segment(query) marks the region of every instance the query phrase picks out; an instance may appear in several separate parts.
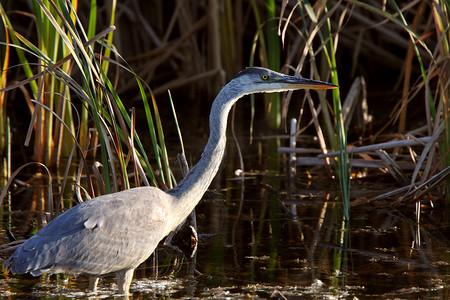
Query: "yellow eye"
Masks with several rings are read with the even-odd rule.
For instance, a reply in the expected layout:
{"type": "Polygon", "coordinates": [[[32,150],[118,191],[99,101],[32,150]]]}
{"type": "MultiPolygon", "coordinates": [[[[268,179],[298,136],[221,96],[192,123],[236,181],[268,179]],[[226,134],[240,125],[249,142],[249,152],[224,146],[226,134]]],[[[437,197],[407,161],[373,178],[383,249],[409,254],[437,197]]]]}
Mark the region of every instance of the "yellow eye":
{"type": "Polygon", "coordinates": [[[269,79],[269,75],[265,74],[262,74],[261,77],[262,80],[268,80],[269,79]]]}

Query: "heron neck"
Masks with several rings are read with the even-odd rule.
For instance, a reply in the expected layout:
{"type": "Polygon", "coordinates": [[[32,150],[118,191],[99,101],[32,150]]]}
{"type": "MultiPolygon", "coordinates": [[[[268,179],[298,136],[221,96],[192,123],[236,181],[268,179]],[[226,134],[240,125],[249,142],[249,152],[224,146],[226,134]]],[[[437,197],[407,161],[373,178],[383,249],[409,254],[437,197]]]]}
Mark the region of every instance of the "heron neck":
{"type": "Polygon", "coordinates": [[[226,132],[228,115],[233,104],[241,97],[240,93],[225,86],[217,96],[212,105],[209,122],[210,128],[210,133],[208,141],[198,163],[192,168],[181,182],[174,188],[166,192],[174,196],[174,204],[178,213],[176,219],[182,222],[199,202],[215,176],[221,163],[224,154],[226,142],[226,132]]]}

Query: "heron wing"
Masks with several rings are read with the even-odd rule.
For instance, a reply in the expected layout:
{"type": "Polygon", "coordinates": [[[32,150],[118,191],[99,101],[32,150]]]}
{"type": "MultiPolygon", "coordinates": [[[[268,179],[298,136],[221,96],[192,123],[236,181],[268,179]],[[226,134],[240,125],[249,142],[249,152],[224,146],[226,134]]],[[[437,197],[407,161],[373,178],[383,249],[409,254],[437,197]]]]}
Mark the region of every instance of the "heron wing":
{"type": "Polygon", "coordinates": [[[135,268],[151,254],[161,239],[165,236],[168,211],[167,207],[170,196],[156,188],[147,187],[133,189],[113,194],[102,196],[83,203],[70,209],[56,218],[22,245],[8,260],[5,265],[8,270],[14,273],[25,273],[29,272],[36,276],[46,272],[79,274],[84,273],[95,275],[100,275],[128,268],[135,268]]]}

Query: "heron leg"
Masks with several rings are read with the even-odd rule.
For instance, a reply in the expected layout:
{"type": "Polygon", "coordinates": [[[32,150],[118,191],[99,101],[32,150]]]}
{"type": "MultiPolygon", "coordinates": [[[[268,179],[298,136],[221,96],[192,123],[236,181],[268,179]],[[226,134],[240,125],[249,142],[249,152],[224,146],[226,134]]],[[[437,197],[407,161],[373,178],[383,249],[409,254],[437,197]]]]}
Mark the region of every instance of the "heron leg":
{"type": "Polygon", "coordinates": [[[90,290],[94,291],[93,292],[97,291],[97,286],[99,281],[99,277],[97,276],[91,276],[89,279],[89,286],[90,290]]]}
{"type": "Polygon", "coordinates": [[[116,272],[117,282],[119,293],[120,294],[129,294],[129,290],[131,283],[133,277],[134,269],[128,269],[116,272]]]}

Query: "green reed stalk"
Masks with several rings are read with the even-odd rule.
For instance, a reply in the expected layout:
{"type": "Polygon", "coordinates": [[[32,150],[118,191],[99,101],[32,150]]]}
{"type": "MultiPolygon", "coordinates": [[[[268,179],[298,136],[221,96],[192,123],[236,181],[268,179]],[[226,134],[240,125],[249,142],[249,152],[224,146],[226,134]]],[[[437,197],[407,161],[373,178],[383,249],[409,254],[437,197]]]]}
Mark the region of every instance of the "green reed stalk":
{"type": "MultiPolygon", "coordinates": [[[[259,50],[260,52],[261,65],[271,69],[279,71],[280,69],[281,52],[280,47],[280,38],[277,33],[276,4],[275,0],[270,0],[266,2],[266,12],[267,20],[264,24],[261,20],[260,13],[256,1],[252,1],[253,10],[256,23],[259,29],[257,36],[254,41],[255,44],[258,40],[260,44],[259,50]],[[263,30],[264,26],[266,29],[265,34],[263,30]]],[[[274,129],[278,129],[281,123],[281,104],[280,95],[276,93],[264,95],[267,119],[270,127],[274,129]]],[[[252,66],[255,53],[252,51],[250,62],[252,66]]],[[[256,50],[255,45],[252,49],[256,50]]],[[[252,107],[253,105],[253,99],[252,101],[252,107]]]]}
{"type": "MultiPolygon", "coordinates": [[[[267,42],[267,64],[270,69],[279,71],[280,69],[281,54],[280,51],[280,38],[277,33],[278,26],[276,16],[276,0],[266,0],[267,18],[266,30],[267,42]]],[[[266,104],[268,111],[269,125],[273,128],[278,129],[281,124],[281,99],[279,93],[273,93],[264,95],[266,104]]]]}
{"type": "MultiPolygon", "coordinates": [[[[53,21],[48,17],[40,5],[45,5],[51,15],[55,14],[54,8],[50,6],[48,1],[43,2],[31,1],[35,17],[38,34],[38,46],[42,53],[51,61],[55,62],[68,54],[60,35],[58,33],[56,28],[52,23],[59,27],[62,25],[61,20],[55,19],[53,21]]],[[[34,142],[35,152],[35,159],[50,165],[55,165],[58,158],[58,153],[66,152],[62,154],[68,155],[71,146],[69,143],[67,148],[62,143],[58,144],[58,130],[54,131],[55,125],[53,115],[41,108],[38,117],[42,122],[36,122],[34,126],[40,128],[35,131],[35,138],[39,143],[34,142]]],[[[49,74],[43,77],[40,82],[43,86],[42,92],[38,94],[34,95],[34,99],[40,99],[42,103],[51,109],[56,111],[58,106],[65,105],[64,100],[56,96],[56,92],[65,95],[69,95],[66,91],[66,87],[54,77],[49,74]]],[[[39,65],[37,72],[39,73],[46,70],[46,65],[39,65]]],[[[70,63],[66,63],[61,68],[66,71],[70,68],[70,63]]],[[[61,117],[65,111],[64,106],[60,113],[61,117]]],[[[65,122],[72,122],[68,118],[65,122]]]]}
{"type": "Polygon", "coordinates": [[[176,112],[173,101],[170,91],[169,92],[169,99],[175,123],[179,140],[179,141],[181,148],[181,152],[184,156],[185,154],[184,143],[182,137],[181,130],[178,122],[178,118],[176,112]]]}
{"type": "MultiPolygon", "coordinates": [[[[220,40],[220,45],[215,45],[216,48],[220,48],[220,56],[221,64],[226,72],[227,76],[233,76],[235,72],[237,55],[236,50],[235,25],[234,16],[233,1],[229,0],[225,0],[217,9],[219,11],[220,20],[219,24],[220,40]]],[[[218,66],[218,61],[214,63],[218,66]]]]}
{"type": "MultiPolygon", "coordinates": [[[[321,113],[324,125],[322,127],[326,133],[327,141],[327,146],[334,150],[338,150],[338,145],[336,144],[335,133],[335,126],[331,112],[329,110],[328,103],[324,93],[318,93],[319,97],[319,102],[323,113],[321,113]]],[[[301,17],[303,21],[303,27],[308,30],[305,30],[305,38],[308,42],[311,38],[311,34],[314,29],[319,26],[319,22],[315,12],[311,5],[308,1],[304,1],[303,5],[299,5],[298,7],[301,17]]],[[[315,75],[316,79],[320,79],[320,73],[316,65],[315,52],[312,46],[312,43],[307,42],[306,45],[311,61],[311,66],[315,75]]],[[[318,34],[323,44],[323,39],[319,30],[318,34]]],[[[329,60],[328,65],[332,64],[329,60]]],[[[323,48],[323,51],[326,51],[326,48],[323,48]]]]}
{"type": "MultiPolygon", "coordinates": [[[[323,93],[319,94],[320,103],[322,108],[322,113],[328,138],[328,142],[334,151],[340,151],[340,155],[336,159],[336,173],[339,179],[340,190],[344,208],[345,220],[349,222],[350,194],[350,172],[348,156],[346,149],[347,147],[347,135],[343,120],[340,93],[339,89],[332,89],[333,101],[333,109],[334,113],[332,117],[328,109],[328,105],[323,93]],[[330,121],[334,118],[334,122],[330,121]]],[[[307,25],[305,17],[303,16],[305,28],[311,28],[312,32],[320,25],[323,29],[323,33],[320,29],[317,33],[321,41],[322,45],[326,45],[322,49],[324,69],[330,73],[332,84],[339,85],[333,33],[331,29],[330,15],[326,16],[324,21],[319,22],[319,17],[308,1],[303,2],[306,13],[314,26],[307,25]]],[[[311,65],[317,77],[320,78],[318,69],[315,62],[313,49],[310,44],[309,51],[312,58],[311,65]]],[[[328,12],[328,9],[324,3],[323,11],[328,12]]],[[[316,6],[316,11],[322,11],[320,7],[316,6]]],[[[311,33],[306,30],[306,36],[309,37],[311,33]]],[[[304,16],[302,6],[300,6],[300,10],[304,16]]]]}
{"type": "Polygon", "coordinates": [[[161,120],[154,96],[152,94],[153,113],[154,111],[155,117],[155,122],[156,128],[158,135],[158,142],[160,154],[163,164],[163,168],[161,174],[163,174],[165,178],[165,184],[168,188],[172,188],[173,186],[172,178],[170,168],[168,155],[167,148],[165,144],[163,129],[162,125],[161,120]]]}
{"type": "MultiPolygon", "coordinates": [[[[349,160],[347,150],[347,133],[344,124],[340,94],[340,89],[332,89],[333,100],[333,104],[336,128],[340,154],[337,160],[338,166],[338,172],[342,199],[344,211],[345,221],[350,222],[350,175],[351,177],[350,171],[349,160]]],[[[331,80],[334,85],[339,85],[336,60],[333,34],[331,28],[330,20],[328,17],[325,28],[327,32],[328,42],[328,51],[324,50],[324,54],[328,56],[328,60],[330,64],[330,68],[331,80]]]]}

